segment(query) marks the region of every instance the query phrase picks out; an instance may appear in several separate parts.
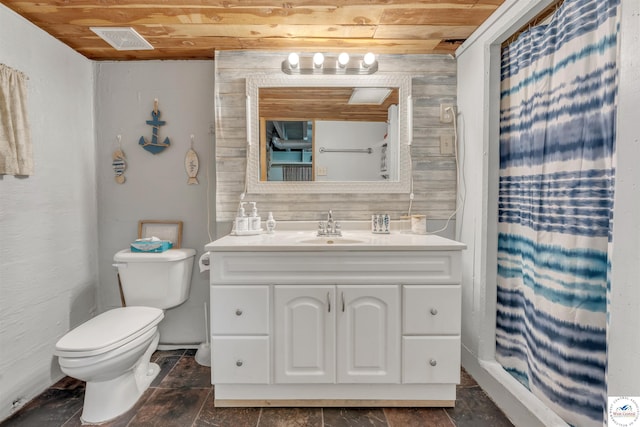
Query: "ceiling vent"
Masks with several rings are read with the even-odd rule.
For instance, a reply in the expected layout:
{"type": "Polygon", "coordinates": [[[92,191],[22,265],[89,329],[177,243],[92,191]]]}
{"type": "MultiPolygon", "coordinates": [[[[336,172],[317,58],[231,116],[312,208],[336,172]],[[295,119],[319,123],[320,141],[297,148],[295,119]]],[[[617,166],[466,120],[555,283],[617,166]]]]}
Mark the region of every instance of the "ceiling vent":
{"type": "Polygon", "coordinates": [[[121,51],[132,50],[154,50],[153,46],[138,33],[134,29],[129,27],[125,28],[121,27],[90,27],[91,30],[117,50],[121,51]]]}
{"type": "Polygon", "coordinates": [[[350,98],[347,104],[368,104],[381,105],[389,95],[391,93],[391,89],[387,88],[367,87],[360,87],[358,88],[354,88],[350,98]]]}

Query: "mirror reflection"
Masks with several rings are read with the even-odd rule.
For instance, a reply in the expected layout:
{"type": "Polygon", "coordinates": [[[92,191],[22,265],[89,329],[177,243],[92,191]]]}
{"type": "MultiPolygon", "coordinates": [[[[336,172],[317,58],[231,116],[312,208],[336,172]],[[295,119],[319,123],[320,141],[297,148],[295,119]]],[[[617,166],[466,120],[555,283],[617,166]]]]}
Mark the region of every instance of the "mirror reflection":
{"type": "Polygon", "coordinates": [[[319,181],[338,182],[351,181],[380,182],[399,180],[399,134],[398,113],[399,92],[398,87],[265,87],[259,88],[258,111],[260,126],[259,181],[319,181]]]}
{"type": "Polygon", "coordinates": [[[283,74],[258,74],[246,77],[247,147],[246,190],[250,193],[267,194],[406,193],[410,191],[411,175],[410,147],[412,136],[412,115],[411,76],[401,74],[379,74],[363,76],[336,75],[332,76],[301,75],[295,76],[283,74]],[[372,130],[357,128],[373,122],[372,130]],[[359,171],[364,164],[369,164],[366,172],[359,171]],[[285,145],[299,143],[299,147],[285,145]]]}

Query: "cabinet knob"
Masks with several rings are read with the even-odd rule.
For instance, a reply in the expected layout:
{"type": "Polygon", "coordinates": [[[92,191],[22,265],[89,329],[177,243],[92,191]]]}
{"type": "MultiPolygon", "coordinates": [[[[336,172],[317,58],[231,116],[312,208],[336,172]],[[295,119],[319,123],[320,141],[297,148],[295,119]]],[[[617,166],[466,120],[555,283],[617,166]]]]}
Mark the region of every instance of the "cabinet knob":
{"type": "Polygon", "coordinates": [[[431,366],[435,366],[437,365],[437,361],[435,359],[431,359],[429,362],[431,366]]]}
{"type": "Polygon", "coordinates": [[[236,366],[239,367],[241,367],[243,365],[243,361],[241,360],[237,360],[236,362],[236,366]]]}
{"type": "Polygon", "coordinates": [[[237,317],[238,316],[241,316],[243,313],[244,312],[240,309],[236,309],[235,313],[237,317]]]}
{"type": "Polygon", "coordinates": [[[434,316],[438,314],[438,310],[435,308],[431,308],[430,311],[431,315],[435,315],[434,316]]]}

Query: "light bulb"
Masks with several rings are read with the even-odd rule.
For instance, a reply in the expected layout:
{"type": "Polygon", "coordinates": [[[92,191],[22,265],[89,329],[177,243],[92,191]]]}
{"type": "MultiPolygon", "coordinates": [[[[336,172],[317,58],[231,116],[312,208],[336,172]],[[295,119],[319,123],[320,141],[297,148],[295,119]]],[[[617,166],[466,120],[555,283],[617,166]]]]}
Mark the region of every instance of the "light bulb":
{"type": "Polygon", "coordinates": [[[375,61],[375,56],[373,53],[369,52],[364,55],[363,62],[366,67],[370,67],[375,61]]]}
{"type": "Polygon", "coordinates": [[[338,63],[341,68],[345,68],[349,61],[349,57],[348,53],[344,52],[338,56],[338,63]]]}
{"type": "Polygon", "coordinates": [[[289,54],[288,58],[288,62],[291,67],[291,68],[295,68],[298,66],[299,62],[299,57],[297,53],[293,52],[289,54]]]}
{"type": "Polygon", "coordinates": [[[315,67],[318,68],[322,67],[322,65],[324,61],[324,55],[321,53],[315,53],[313,57],[313,62],[315,67]]]}

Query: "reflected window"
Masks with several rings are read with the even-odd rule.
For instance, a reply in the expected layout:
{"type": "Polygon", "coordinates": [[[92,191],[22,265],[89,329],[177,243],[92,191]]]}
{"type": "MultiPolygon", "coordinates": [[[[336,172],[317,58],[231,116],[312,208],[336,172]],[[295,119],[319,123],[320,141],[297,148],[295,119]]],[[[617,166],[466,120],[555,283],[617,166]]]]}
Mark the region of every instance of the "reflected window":
{"type": "Polygon", "coordinates": [[[261,139],[261,151],[263,152],[261,166],[261,180],[266,181],[313,181],[314,177],[313,168],[313,148],[314,122],[310,120],[264,120],[264,127],[261,139]]]}

